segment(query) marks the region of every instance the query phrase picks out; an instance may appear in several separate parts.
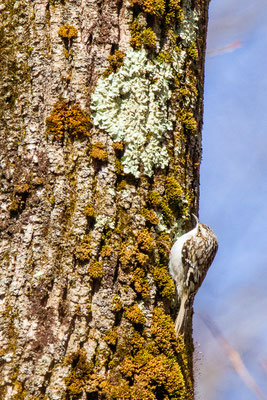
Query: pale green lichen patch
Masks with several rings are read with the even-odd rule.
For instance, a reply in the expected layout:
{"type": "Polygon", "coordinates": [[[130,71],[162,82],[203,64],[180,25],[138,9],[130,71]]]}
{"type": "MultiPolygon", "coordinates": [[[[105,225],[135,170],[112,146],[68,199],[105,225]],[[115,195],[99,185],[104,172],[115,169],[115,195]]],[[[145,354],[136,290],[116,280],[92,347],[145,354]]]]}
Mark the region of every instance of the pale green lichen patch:
{"type": "Polygon", "coordinates": [[[195,11],[188,12],[186,16],[181,23],[181,26],[179,31],[179,35],[185,45],[188,46],[193,42],[196,40],[197,34],[199,16],[196,10],[193,10],[195,11]]]}
{"type": "Polygon", "coordinates": [[[170,82],[173,76],[171,66],[156,60],[150,60],[145,49],[137,50],[129,49],[124,59],[124,64],[116,73],[112,73],[106,78],[99,79],[94,93],[91,106],[94,124],[100,128],[106,130],[115,142],[123,141],[125,145],[125,151],[121,161],[123,166],[124,172],[139,177],[143,165],[143,173],[151,177],[154,167],[165,168],[168,164],[169,158],[166,146],[164,142],[167,131],[172,129],[172,124],[168,119],[168,101],[171,97],[170,82]]]}

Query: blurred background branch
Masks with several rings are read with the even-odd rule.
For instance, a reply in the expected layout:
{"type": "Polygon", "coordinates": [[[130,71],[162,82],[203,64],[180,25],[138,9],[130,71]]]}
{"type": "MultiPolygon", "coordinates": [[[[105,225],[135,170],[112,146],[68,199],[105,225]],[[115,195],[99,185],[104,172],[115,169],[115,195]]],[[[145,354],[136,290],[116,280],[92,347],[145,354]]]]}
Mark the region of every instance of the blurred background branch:
{"type": "Polygon", "coordinates": [[[239,353],[227,340],[223,335],[221,331],[212,319],[207,315],[202,314],[200,316],[202,320],[215,338],[219,342],[221,350],[223,350],[230,361],[234,369],[239,376],[247,387],[256,395],[257,399],[262,400],[267,400],[267,398],[260,389],[244,364],[241,357],[239,353]]]}

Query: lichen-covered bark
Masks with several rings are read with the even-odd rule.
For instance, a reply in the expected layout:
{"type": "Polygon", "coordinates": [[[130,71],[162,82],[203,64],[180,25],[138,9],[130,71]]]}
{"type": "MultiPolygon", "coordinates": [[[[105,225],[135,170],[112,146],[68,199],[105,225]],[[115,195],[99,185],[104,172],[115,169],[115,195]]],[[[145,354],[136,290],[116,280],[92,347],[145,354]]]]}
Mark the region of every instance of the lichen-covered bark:
{"type": "Polygon", "coordinates": [[[10,400],[71,399],[193,399],[192,351],[191,325],[187,327],[187,335],[177,340],[174,333],[173,319],[179,306],[176,301],[174,284],[168,273],[168,248],[176,235],[189,228],[192,222],[189,215],[198,208],[198,175],[201,150],[203,71],[207,17],[207,1],[173,0],[91,1],[77,0],[0,0],[0,64],[1,154],[0,341],[0,399],[10,400]],[[133,71],[138,62],[143,67],[133,71]]]}

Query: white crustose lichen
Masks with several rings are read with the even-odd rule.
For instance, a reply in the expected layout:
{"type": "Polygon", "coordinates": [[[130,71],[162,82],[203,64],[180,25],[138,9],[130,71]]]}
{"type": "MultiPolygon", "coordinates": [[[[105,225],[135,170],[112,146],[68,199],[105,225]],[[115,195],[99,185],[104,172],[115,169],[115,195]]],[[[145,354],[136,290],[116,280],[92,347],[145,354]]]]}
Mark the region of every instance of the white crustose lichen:
{"type": "Polygon", "coordinates": [[[172,122],[168,120],[168,109],[167,105],[171,95],[170,82],[173,76],[171,66],[155,60],[150,60],[145,50],[137,50],[130,49],[126,54],[123,65],[117,73],[112,73],[108,77],[99,79],[91,103],[94,124],[108,133],[114,141],[123,141],[125,145],[125,151],[122,161],[124,172],[133,174],[135,177],[139,177],[141,164],[143,165],[143,172],[150,177],[153,172],[153,167],[165,168],[168,164],[169,160],[167,149],[164,143],[166,132],[172,129],[172,122]]]}
{"type": "Polygon", "coordinates": [[[197,35],[198,24],[199,16],[196,10],[189,12],[182,22],[181,25],[179,32],[179,35],[185,45],[188,46],[192,43],[196,41],[197,35]]]}
{"type": "MultiPolygon", "coordinates": [[[[99,78],[96,87],[91,99],[91,107],[94,124],[108,133],[114,141],[124,141],[125,151],[121,160],[125,174],[132,174],[138,179],[142,170],[145,175],[152,176],[154,168],[165,168],[169,162],[169,157],[166,145],[167,132],[173,128],[173,116],[169,115],[168,105],[171,95],[171,83],[175,74],[182,73],[186,57],[186,51],[181,49],[170,51],[173,58],[172,66],[161,61],[149,57],[145,49],[137,50],[130,48],[124,58],[124,63],[116,73],[112,73],[107,77],[99,78]]],[[[187,48],[196,38],[198,15],[194,10],[181,24],[179,35],[187,48]]]]}

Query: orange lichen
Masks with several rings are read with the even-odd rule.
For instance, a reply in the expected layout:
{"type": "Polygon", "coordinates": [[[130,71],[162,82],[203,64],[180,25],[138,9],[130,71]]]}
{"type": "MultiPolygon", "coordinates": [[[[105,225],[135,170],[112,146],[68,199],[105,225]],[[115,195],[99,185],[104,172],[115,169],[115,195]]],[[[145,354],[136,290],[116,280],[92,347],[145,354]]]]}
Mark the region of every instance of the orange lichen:
{"type": "Polygon", "coordinates": [[[86,235],[85,235],[78,246],[76,248],[75,254],[77,258],[78,259],[83,262],[83,261],[87,261],[90,260],[92,253],[91,245],[91,241],[90,236],[86,235]]]}
{"type": "Polygon", "coordinates": [[[141,310],[137,304],[135,304],[132,306],[127,307],[125,311],[125,315],[128,320],[134,324],[141,325],[143,325],[145,322],[146,321],[144,316],[141,310]]]}
{"type": "Polygon", "coordinates": [[[91,157],[94,159],[104,162],[106,162],[108,158],[108,154],[107,152],[103,150],[104,146],[101,142],[97,142],[92,145],[91,153],[91,157]]]}
{"type": "Polygon", "coordinates": [[[110,257],[113,253],[113,249],[110,246],[106,245],[107,246],[103,246],[101,250],[101,254],[100,252],[102,258],[106,257],[110,257]]]}
{"type": "Polygon", "coordinates": [[[137,251],[136,254],[136,259],[139,265],[140,264],[141,266],[145,266],[147,263],[149,259],[149,256],[147,254],[137,251]]]}
{"type": "Polygon", "coordinates": [[[60,27],[58,31],[58,35],[63,38],[70,39],[76,38],[78,33],[77,29],[73,26],[67,25],[63,25],[65,26],[60,27]]]}
{"type": "Polygon", "coordinates": [[[175,294],[175,288],[174,283],[168,272],[168,271],[167,267],[155,267],[153,270],[153,276],[154,280],[156,283],[162,296],[170,299],[174,298],[175,294]]]}
{"type": "Polygon", "coordinates": [[[135,291],[138,293],[140,293],[144,298],[148,296],[150,291],[150,287],[148,281],[146,277],[145,272],[142,268],[136,268],[133,273],[132,275],[131,282],[133,283],[135,291]]]}
{"type": "Polygon", "coordinates": [[[115,151],[123,151],[124,147],[124,145],[122,141],[118,141],[120,142],[115,142],[113,143],[113,147],[115,151]]]}
{"type": "Polygon", "coordinates": [[[151,223],[153,225],[157,225],[159,222],[159,220],[156,214],[153,210],[150,210],[146,208],[143,210],[143,214],[147,221],[151,223]]]}
{"type": "Polygon", "coordinates": [[[121,246],[121,249],[119,253],[119,258],[122,268],[128,268],[133,265],[135,264],[135,247],[127,243],[123,243],[121,246]]]}
{"type": "Polygon", "coordinates": [[[50,116],[46,120],[46,131],[53,136],[53,139],[60,140],[65,136],[68,135],[76,137],[85,136],[89,136],[91,124],[89,116],[76,104],[71,105],[63,101],[56,104],[55,105],[50,116]]]}
{"type": "Polygon", "coordinates": [[[110,345],[116,345],[117,340],[118,336],[117,328],[113,328],[113,329],[108,330],[105,335],[104,340],[110,345]]]}
{"type": "Polygon", "coordinates": [[[136,235],[137,242],[139,246],[140,250],[144,251],[149,252],[153,249],[154,243],[154,241],[149,232],[147,228],[145,228],[136,235]]]}
{"type": "Polygon", "coordinates": [[[22,194],[28,192],[30,188],[29,185],[30,184],[25,183],[24,184],[16,185],[14,188],[14,194],[22,194]]]}
{"type": "Polygon", "coordinates": [[[88,217],[94,217],[95,215],[95,210],[92,204],[90,203],[89,203],[85,206],[84,210],[84,214],[88,217]]]}
{"type": "Polygon", "coordinates": [[[65,380],[68,395],[71,399],[75,399],[79,397],[82,393],[88,382],[93,371],[93,364],[87,361],[86,355],[84,351],[79,351],[66,358],[65,363],[71,365],[71,370],[69,376],[65,380]]]}

